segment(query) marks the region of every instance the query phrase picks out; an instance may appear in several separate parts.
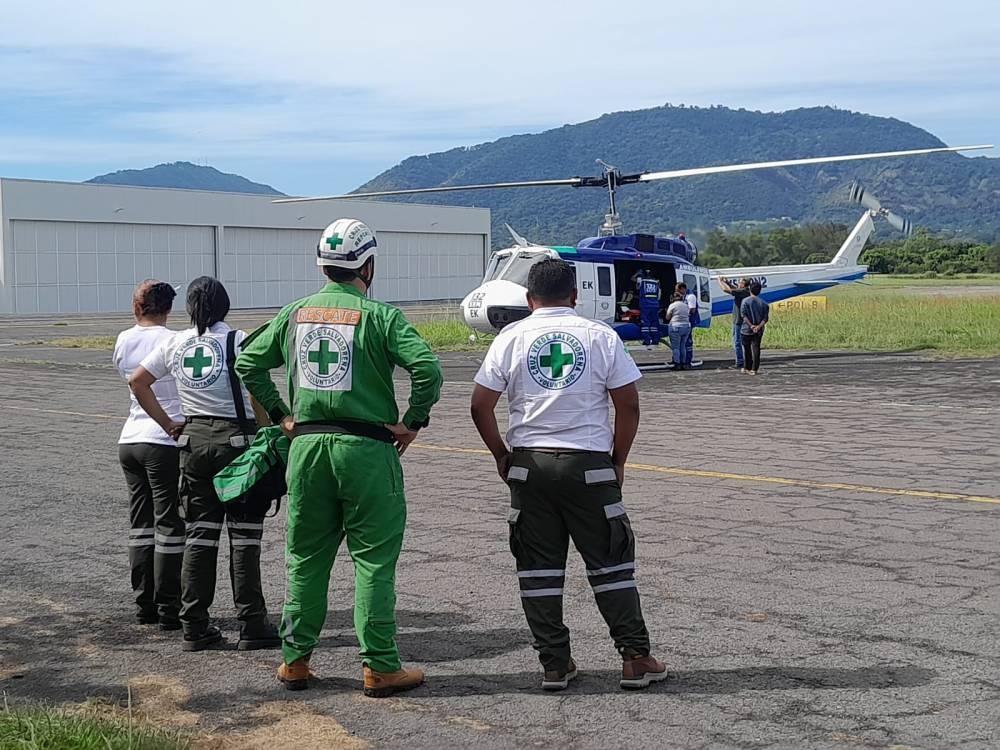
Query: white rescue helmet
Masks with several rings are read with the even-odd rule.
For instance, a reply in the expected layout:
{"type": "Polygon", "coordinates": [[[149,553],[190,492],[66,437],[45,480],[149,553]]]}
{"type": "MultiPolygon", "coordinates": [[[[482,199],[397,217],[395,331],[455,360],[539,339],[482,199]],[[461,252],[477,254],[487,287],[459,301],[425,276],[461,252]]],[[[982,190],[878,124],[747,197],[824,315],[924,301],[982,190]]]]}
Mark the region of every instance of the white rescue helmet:
{"type": "Polygon", "coordinates": [[[377,241],[373,230],[360,220],[347,218],[343,218],[335,221],[326,227],[321,236],[317,249],[317,266],[332,266],[352,270],[360,269],[369,259],[376,256],[377,241]]]}

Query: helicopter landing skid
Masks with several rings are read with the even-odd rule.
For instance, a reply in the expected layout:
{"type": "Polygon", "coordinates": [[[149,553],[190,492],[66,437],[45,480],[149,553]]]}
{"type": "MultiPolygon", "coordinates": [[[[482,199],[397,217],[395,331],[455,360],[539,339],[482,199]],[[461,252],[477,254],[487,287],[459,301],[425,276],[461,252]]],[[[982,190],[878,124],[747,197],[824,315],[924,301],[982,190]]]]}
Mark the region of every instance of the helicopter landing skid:
{"type": "MultiPolygon", "coordinates": [[[[636,363],[640,372],[654,372],[672,370],[674,367],[673,363],[636,363]]],[[[690,366],[692,368],[700,367],[704,364],[703,361],[693,361],[690,366]]]]}

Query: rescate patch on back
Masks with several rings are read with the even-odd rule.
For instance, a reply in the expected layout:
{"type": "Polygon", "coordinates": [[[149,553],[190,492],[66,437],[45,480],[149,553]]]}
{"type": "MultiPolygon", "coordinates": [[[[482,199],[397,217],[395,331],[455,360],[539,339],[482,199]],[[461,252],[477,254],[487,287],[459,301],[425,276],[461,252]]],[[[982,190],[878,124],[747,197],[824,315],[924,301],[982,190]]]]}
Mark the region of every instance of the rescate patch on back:
{"type": "Polygon", "coordinates": [[[296,323],[300,324],[323,323],[337,325],[344,325],[357,326],[361,319],[362,311],[354,309],[318,307],[302,307],[296,311],[296,323]]]}

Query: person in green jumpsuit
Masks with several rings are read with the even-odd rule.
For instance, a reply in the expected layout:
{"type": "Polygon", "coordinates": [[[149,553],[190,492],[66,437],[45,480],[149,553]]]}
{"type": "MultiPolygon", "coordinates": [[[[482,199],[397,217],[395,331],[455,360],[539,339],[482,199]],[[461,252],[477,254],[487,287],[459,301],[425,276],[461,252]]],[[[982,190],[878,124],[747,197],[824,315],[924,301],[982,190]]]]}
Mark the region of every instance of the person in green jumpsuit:
{"type": "Polygon", "coordinates": [[[335,555],[344,537],[355,566],[356,585],[354,619],[362,657],[365,695],[380,697],[421,684],[423,671],[402,668],[395,640],[395,572],[405,527],[406,507],[399,456],[429,420],[429,412],[440,396],[442,373],[436,356],[398,308],[365,297],[373,278],[377,241],[371,229],[356,219],[340,219],[324,229],[317,251],[317,262],[330,282],[317,293],[291,303],[247,339],[234,367],[250,392],[292,439],[288,467],[287,591],[281,621],[284,660],[277,675],[289,690],[308,687],[309,661],[325,621],[330,573],[335,555]],[[400,420],[391,373],[398,365],[408,371],[412,382],[409,408],[400,420]],[[269,370],[286,367],[290,409],[270,379],[269,370]]]}

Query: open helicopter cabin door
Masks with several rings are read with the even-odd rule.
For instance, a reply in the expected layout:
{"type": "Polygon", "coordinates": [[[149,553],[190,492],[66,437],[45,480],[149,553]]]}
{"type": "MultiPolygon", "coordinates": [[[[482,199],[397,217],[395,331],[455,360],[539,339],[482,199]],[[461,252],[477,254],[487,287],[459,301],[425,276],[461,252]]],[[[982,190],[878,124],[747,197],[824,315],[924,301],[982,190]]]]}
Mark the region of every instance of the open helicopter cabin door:
{"type": "Polygon", "coordinates": [[[700,320],[699,327],[709,327],[711,318],[711,297],[709,285],[709,277],[707,269],[699,269],[695,271],[689,270],[678,271],[679,280],[686,284],[689,292],[694,292],[698,299],[698,308],[700,320]]]}
{"type": "Polygon", "coordinates": [[[583,316],[610,324],[614,322],[615,314],[615,282],[612,264],[576,262],[572,264],[576,273],[578,296],[576,311],[583,316]]]}

